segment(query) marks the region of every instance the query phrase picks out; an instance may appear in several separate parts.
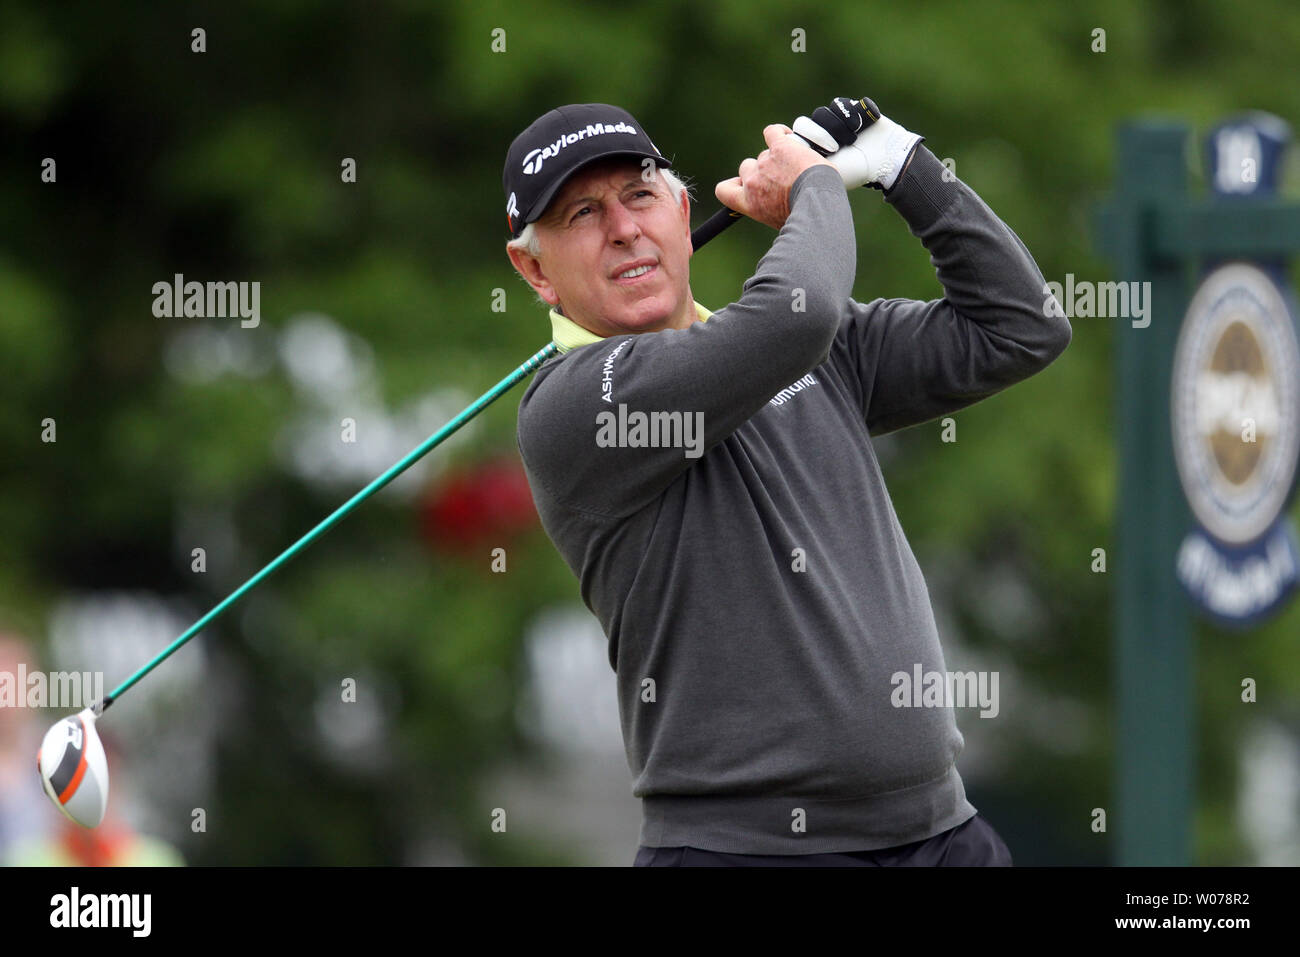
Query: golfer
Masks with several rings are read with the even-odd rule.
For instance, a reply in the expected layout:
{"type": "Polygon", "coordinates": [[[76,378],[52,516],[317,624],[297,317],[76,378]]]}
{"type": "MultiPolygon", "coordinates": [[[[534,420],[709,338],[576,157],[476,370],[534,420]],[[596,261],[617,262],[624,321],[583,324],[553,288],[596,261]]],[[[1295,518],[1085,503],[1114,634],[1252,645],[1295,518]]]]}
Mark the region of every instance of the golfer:
{"type": "Polygon", "coordinates": [[[911,133],[881,115],[860,145],[871,166],[869,180],[927,250],[945,294],[935,301],[852,300],[857,247],[844,178],[784,125],[764,128],[767,147],[714,190],[721,203],[777,230],[737,301],[712,312],[692,298],[690,196],[635,117],[613,105],[583,104],[552,109],[523,131],[509,149],[504,172],[510,262],[547,305],[558,354],[541,365],[519,404],[518,443],[542,525],[579,581],[582,598],[603,626],[616,679],[626,754],[644,816],[636,865],[1009,865],[1010,851],[967,799],[955,762],[964,745],[950,706],[919,707],[900,699],[891,675],[946,671],[925,581],[895,515],[871,438],[955,412],[1043,369],[1068,346],[1072,330],[1061,312],[1044,308],[1044,277],[1018,237],[911,133]]]}

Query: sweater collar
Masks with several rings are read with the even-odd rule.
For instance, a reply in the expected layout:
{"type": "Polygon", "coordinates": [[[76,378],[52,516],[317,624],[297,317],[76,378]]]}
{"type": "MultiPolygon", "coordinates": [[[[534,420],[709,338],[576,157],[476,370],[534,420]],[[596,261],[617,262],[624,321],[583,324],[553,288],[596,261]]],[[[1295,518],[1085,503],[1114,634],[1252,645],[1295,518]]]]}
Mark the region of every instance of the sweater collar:
{"type": "MultiPolygon", "coordinates": [[[[562,354],[581,346],[601,341],[601,337],[584,328],[552,309],[550,313],[552,328],[552,339],[562,354]]],[[[697,302],[693,302],[699,321],[706,321],[714,314],[697,302]]]]}

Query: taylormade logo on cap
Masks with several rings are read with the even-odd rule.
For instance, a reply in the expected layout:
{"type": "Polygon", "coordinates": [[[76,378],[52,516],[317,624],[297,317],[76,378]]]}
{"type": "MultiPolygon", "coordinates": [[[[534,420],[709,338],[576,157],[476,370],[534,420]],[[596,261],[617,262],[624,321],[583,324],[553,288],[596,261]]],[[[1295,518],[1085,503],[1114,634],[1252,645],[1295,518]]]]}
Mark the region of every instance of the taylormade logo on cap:
{"type": "Polygon", "coordinates": [[[606,104],[572,104],[546,112],[512,140],[503,169],[503,195],[506,199],[508,229],[517,238],[528,224],[539,219],[558,192],[576,171],[593,162],[609,157],[622,157],[632,160],[649,159],[662,169],[671,165],[646,134],[641,123],[626,110],[606,104]]]}
{"type": "Polygon", "coordinates": [[[585,138],[614,133],[637,135],[638,130],[621,121],[616,124],[590,124],[584,129],[571,133],[563,134],[552,144],[543,148],[534,149],[525,156],[522,165],[523,172],[528,175],[532,175],[540,171],[546,159],[557,156],[562,149],[585,138]]]}

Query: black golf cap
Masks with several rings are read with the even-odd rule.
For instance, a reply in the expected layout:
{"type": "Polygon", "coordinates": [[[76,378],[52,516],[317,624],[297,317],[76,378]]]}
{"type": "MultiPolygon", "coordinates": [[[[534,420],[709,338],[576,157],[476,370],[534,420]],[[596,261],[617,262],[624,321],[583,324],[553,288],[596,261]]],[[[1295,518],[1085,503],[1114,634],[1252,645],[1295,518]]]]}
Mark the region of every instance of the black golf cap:
{"type": "Polygon", "coordinates": [[[540,218],[555,195],[569,178],[581,168],[597,160],[615,156],[652,159],[658,167],[670,167],[670,163],[657,149],[636,119],[627,111],[611,105],[594,103],[570,105],[551,110],[536,120],[513,141],[507,155],[503,176],[509,232],[517,238],[528,224],[540,218]]]}

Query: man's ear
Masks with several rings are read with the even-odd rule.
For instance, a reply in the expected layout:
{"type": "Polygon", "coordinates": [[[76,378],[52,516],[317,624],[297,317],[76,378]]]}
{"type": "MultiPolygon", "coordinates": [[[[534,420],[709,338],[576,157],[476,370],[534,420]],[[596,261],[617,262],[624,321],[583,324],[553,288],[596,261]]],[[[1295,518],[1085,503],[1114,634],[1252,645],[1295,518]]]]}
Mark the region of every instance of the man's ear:
{"type": "Polygon", "coordinates": [[[693,243],[691,242],[690,213],[690,201],[689,196],[685,188],[683,188],[679,206],[682,212],[685,230],[687,234],[688,252],[688,260],[694,253],[693,243]]]}
{"type": "Polygon", "coordinates": [[[507,247],[507,254],[516,270],[543,300],[553,307],[559,303],[558,296],[546,276],[538,259],[522,249],[507,247]]]}

